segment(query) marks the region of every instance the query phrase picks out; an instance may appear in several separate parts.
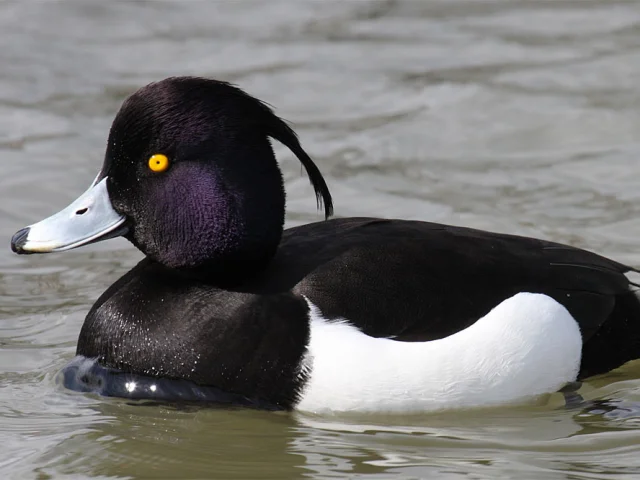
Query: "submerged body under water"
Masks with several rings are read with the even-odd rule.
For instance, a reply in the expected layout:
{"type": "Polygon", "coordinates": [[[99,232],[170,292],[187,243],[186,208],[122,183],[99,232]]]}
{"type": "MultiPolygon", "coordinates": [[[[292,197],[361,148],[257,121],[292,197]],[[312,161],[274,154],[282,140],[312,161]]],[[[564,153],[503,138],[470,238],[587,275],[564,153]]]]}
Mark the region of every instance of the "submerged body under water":
{"type": "Polygon", "coordinates": [[[133,374],[102,366],[93,359],[77,356],[63,368],[57,376],[62,386],[78,392],[91,393],[107,397],[115,397],[133,400],[146,400],[158,403],[200,404],[204,406],[239,406],[267,410],[283,410],[278,406],[257,400],[253,400],[242,395],[226,392],[212,386],[201,386],[187,380],[158,377],[137,374],[133,374]]]}

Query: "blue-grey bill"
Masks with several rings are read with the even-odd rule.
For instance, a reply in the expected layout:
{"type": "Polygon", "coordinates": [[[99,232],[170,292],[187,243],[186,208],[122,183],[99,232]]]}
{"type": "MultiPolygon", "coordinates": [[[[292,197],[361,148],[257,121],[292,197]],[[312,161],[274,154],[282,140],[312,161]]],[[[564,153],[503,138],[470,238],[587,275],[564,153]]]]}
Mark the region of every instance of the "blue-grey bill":
{"type": "Polygon", "coordinates": [[[125,217],[117,213],[113,208],[108,192],[105,177],[99,182],[94,184],[84,193],[67,207],[59,212],[18,232],[12,242],[12,248],[19,253],[46,253],[70,250],[87,244],[124,234],[125,217]]]}

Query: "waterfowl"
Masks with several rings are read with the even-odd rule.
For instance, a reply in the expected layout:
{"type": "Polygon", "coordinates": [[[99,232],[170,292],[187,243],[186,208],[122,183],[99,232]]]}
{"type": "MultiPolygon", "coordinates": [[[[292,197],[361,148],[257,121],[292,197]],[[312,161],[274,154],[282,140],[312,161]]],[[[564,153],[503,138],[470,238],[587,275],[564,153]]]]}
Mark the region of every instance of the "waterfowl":
{"type": "Polygon", "coordinates": [[[425,222],[374,218],[330,218],[334,204],[322,174],[301,146],[293,130],[265,104],[226,82],[181,76],[149,84],[128,97],[112,123],[102,169],[88,190],[61,212],[15,233],[10,246],[19,254],[62,251],[123,235],[147,257],[105,291],[91,308],[81,329],[75,358],[63,373],[67,387],[130,398],[218,402],[287,410],[405,412],[502,404],[556,391],[583,378],[608,371],[640,356],[640,304],[628,275],[633,268],[584,250],[543,240],[425,222]],[[326,220],[283,230],[285,207],[283,180],[269,139],[284,143],[304,165],[326,220]]]}

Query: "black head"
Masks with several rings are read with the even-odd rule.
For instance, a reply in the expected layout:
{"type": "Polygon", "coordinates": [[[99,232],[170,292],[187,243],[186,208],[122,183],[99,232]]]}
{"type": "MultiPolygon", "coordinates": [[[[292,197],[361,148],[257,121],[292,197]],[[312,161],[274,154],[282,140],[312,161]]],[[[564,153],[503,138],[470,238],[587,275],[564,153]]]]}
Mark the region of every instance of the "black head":
{"type": "Polygon", "coordinates": [[[130,228],[128,238],[147,255],[171,268],[194,269],[222,269],[225,276],[233,275],[228,269],[262,268],[275,252],[282,233],[285,202],[282,178],[268,137],[275,138],[293,151],[305,167],[315,190],[319,207],[324,203],[326,217],[332,214],[332,200],[324,179],[315,165],[301,147],[294,132],[263,103],[228,83],[200,78],[171,78],[143,87],[126,100],[113,122],[101,177],[108,177],[107,187],[114,209],[127,217],[130,228]],[[149,167],[149,158],[157,153],[166,156],[169,163],[167,170],[156,172],[149,167]]]}
{"type": "Polygon", "coordinates": [[[14,250],[24,253],[64,250],[102,239],[103,230],[113,236],[126,230],[126,236],[147,256],[168,267],[218,278],[246,277],[250,271],[263,268],[274,254],[282,235],[285,201],[282,177],[270,143],[269,136],[286,145],[302,162],[315,190],[319,209],[324,202],[326,217],[332,215],[332,200],[326,184],[318,169],[301,147],[294,132],[263,103],[228,83],[194,77],[175,77],[144,86],[125,101],[112,124],[103,167],[92,189],[58,215],[30,227],[26,240],[21,243],[14,239],[14,250]],[[64,235],[59,235],[60,221],[76,216],[73,225],[64,225],[64,235]],[[159,159],[156,163],[150,162],[151,157],[159,159]]]}

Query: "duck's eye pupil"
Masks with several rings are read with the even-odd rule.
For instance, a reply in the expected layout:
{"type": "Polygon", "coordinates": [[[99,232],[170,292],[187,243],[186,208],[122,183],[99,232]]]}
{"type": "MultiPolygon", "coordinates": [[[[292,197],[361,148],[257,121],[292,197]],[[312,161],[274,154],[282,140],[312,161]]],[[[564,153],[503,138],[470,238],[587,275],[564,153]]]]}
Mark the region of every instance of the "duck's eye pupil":
{"type": "Polygon", "coordinates": [[[162,172],[168,169],[170,163],[168,157],[162,154],[155,154],[150,157],[148,164],[149,168],[154,172],[162,172]]]}

